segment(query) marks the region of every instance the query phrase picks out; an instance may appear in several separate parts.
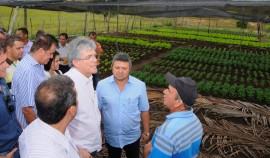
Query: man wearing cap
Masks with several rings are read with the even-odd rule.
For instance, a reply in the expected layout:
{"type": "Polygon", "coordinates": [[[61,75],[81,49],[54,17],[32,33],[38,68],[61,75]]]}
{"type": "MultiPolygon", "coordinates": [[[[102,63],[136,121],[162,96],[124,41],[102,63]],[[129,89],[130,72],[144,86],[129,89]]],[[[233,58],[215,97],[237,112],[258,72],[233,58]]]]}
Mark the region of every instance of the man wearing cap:
{"type": "Polygon", "coordinates": [[[202,125],[200,121],[197,116],[193,112],[192,105],[196,102],[197,96],[197,90],[196,83],[192,79],[185,77],[181,78],[177,78],[168,72],[165,76],[166,80],[169,84],[168,89],[163,90],[164,96],[164,105],[170,110],[170,114],[166,116],[166,120],[161,126],[157,128],[153,136],[152,141],[144,146],[144,157],[153,158],[190,158],[198,156],[203,133],[202,125]]]}

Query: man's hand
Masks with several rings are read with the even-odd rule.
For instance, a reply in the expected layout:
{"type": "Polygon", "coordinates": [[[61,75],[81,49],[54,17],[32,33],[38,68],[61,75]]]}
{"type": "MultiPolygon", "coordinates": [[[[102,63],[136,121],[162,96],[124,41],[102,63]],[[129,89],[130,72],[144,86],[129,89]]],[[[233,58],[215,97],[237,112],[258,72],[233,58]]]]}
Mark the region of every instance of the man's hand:
{"type": "Polygon", "coordinates": [[[85,149],[81,148],[78,147],[78,151],[79,151],[81,157],[84,158],[92,158],[91,154],[85,149]]]}
{"type": "Polygon", "coordinates": [[[143,156],[143,158],[147,158],[150,153],[152,149],[152,147],[151,140],[150,142],[144,145],[143,156]]]}
{"type": "Polygon", "coordinates": [[[33,107],[29,107],[31,106],[27,107],[23,107],[22,110],[22,111],[26,120],[27,124],[29,124],[35,120],[36,118],[35,111],[34,113],[33,107]]]}
{"type": "Polygon", "coordinates": [[[148,142],[150,137],[149,133],[145,134],[147,133],[142,133],[141,138],[141,142],[146,143],[148,142]]]}
{"type": "Polygon", "coordinates": [[[14,148],[13,150],[9,152],[6,156],[0,156],[0,158],[12,158],[14,154],[18,149],[19,148],[14,148]]]}

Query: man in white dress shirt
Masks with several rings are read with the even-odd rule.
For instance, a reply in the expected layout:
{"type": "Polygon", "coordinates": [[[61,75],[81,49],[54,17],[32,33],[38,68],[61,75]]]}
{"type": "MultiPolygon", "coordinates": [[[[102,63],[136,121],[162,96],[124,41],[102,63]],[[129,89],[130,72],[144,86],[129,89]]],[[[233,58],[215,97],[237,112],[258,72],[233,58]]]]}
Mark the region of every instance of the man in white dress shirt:
{"type": "Polygon", "coordinates": [[[60,56],[60,65],[59,69],[64,73],[66,73],[70,68],[68,64],[68,48],[69,50],[68,43],[68,37],[67,33],[61,33],[59,36],[59,45],[57,49],[55,49],[59,52],[60,56]]]}
{"type": "Polygon", "coordinates": [[[97,53],[95,52],[96,46],[94,42],[85,37],[78,37],[69,43],[69,63],[71,68],[65,75],[69,76],[74,82],[78,95],[78,110],[77,114],[69,126],[70,134],[73,139],[79,150],[84,151],[82,155],[83,158],[95,157],[96,153],[101,150],[102,141],[101,140],[101,133],[100,128],[101,116],[98,107],[97,97],[95,92],[93,88],[92,74],[95,74],[97,71],[97,53]]]}
{"type": "Polygon", "coordinates": [[[77,104],[76,91],[74,87],[74,83],[68,76],[58,75],[44,81],[39,85],[35,94],[35,99],[37,110],[38,118],[29,125],[23,132],[19,138],[20,154],[22,158],[80,158],[79,152],[71,137],[67,128],[69,124],[73,119],[77,112],[78,108],[77,104]]]}

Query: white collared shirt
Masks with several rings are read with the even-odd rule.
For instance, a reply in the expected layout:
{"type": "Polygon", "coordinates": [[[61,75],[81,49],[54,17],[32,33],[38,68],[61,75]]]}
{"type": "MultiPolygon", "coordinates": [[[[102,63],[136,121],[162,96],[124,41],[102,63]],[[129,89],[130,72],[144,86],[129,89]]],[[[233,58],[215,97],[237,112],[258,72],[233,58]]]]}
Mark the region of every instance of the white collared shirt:
{"type": "Polygon", "coordinates": [[[93,88],[93,85],[92,76],[88,78],[82,74],[75,68],[71,68],[65,75],[69,76],[69,77],[74,81],[76,90],[78,94],[78,110],[76,115],[68,127],[71,135],[76,145],[82,148],[86,149],[90,152],[102,150],[101,149],[102,144],[100,127],[101,120],[101,116],[98,107],[97,97],[95,92],[93,88]]]}
{"type": "Polygon", "coordinates": [[[76,147],[73,141],[72,140],[68,130],[65,131],[65,135],[56,129],[49,125],[45,123],[41,120],[38,118],[30,124],[26,128],[23,132],[19,138],[20,153],[21,157],[22,158],[49,158],[47,157],[54,158],[80,158],[80,156],[76,147]]]}
{"type": "Polygon", "coordinates": [[[33,42],[29,40],[28,39],[28,43],[25,45],[24,45],[22,57],[26,56],[25,55],[30,53],[31,48],[33,44],[33,42]]]}

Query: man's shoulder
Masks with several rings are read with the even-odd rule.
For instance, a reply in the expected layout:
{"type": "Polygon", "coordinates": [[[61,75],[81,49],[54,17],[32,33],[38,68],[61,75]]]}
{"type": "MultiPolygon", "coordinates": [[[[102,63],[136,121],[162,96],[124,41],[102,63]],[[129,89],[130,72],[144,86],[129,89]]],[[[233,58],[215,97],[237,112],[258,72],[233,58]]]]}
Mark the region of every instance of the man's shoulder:
{"type": "Polygon", "coordinates": [[[34,43],[30,40],[28,40],[27,46],[30,46],[30,48],[33,44],[34,43]]]}
{"type": "Polygon", "coordinates": [[[103,85],[108,84],[108,83],[113,81],[113,76],[112,75],[110,76],[100,80],[98,83],[99,85],[103,85]]]}
{"type": "Polygon", "coordinates": [[[145,85],[145,83],[137,78],[133,76],[130,75],[129,78],[130,76],[130,82],[135,84],[144,85],[145,85]]]}

